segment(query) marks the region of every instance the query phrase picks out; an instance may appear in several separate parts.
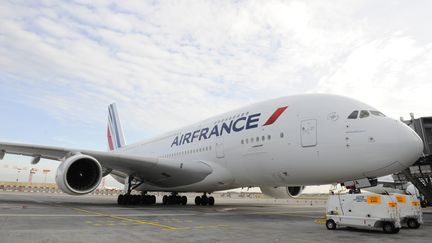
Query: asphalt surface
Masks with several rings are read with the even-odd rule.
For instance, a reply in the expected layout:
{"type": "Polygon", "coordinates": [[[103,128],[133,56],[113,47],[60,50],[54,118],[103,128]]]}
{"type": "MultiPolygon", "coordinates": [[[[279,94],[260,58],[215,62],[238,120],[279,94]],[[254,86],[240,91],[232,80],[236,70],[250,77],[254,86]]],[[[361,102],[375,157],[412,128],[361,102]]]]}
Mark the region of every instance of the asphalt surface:
{"type": "MultiPolygon", "coordinates": [[[[291,204],[286,201],[277,201],[257,199],[238,199],[216,198],[216,206],[197,206],[193,205],[179,206],[175,205],[131,206],[117,206],[115,196],[70,196],[62,194],[0,192],[0,243],[39,242],[49,243],[54,242],[125,242],[247,242],[345,242],[349,241],[368,242],[430,242],[432,234],[432,214],[428,213],[423,214],[425,223],[418,230],[402,229],[399,234],[390,235],[377,231],[342,228],[332,231],[327,230],[323,223],[325,209],[322,203],[298,200],[291,204]]],[[[190,197],[188,201],[192,201],[194,197],[190,197]]]]}

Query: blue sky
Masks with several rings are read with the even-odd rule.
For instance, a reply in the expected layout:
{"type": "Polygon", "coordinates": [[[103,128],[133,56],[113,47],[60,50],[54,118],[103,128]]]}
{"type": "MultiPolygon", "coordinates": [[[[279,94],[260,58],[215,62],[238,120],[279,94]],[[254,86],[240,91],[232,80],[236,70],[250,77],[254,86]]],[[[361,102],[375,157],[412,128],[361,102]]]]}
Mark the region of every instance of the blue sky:
{"type": "MultiPolygon", "coordinates": [[[[363,101],[396,118],[413,112],[418,116],[432,115],[429,99],[432,88],[432,33],[430,29],[432,2],[428,1],[301,1],[124,1],[120,3],[112,1],[0,1],[0,140],[102,150],[106,149],[106,120],[108,103],[117,102],[127,141],[134,142],[243,105],[274,97],[303,93],[329,93],[346,95],[363,101]]],[[[8,180],[15,176],[12,164],[30,167],[22,157],[7,156],[2,163],[12,166],[0,166],[0,178],[8,180]]],[[[49,167],[55,170],[56,162],[44,161],[38,167],[49,167]]]]}

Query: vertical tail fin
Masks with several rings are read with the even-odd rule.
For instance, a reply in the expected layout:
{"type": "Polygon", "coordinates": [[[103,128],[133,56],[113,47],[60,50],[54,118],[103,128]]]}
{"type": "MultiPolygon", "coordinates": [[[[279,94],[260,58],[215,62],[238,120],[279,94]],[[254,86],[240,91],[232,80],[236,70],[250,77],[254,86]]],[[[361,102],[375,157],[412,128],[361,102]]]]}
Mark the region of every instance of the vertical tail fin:
{"type": "Polygon", "coordinates": [[[108,106],[108,126],[107,130],[108,146],[109,150],[112,151],[122,147],[126,145],[126,144],[123,131],[115,103],[112,104],[108,106]]]}

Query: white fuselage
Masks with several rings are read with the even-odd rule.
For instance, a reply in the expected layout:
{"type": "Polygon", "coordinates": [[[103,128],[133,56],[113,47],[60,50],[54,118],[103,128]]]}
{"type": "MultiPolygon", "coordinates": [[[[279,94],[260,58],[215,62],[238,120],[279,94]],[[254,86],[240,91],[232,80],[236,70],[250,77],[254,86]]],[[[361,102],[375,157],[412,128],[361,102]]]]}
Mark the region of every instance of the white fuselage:
{"type": "MultiPolygon", "coordinates": [[[[114,153],[123,153],[164,158],[179,161],[203,161],[212,166],[213,172],[202,181],[194,184],[180,187],[162,188],[147,184],[140,186],[137,190],[152,191],[186,191],[209,192],[247,186],[286,186],[327,184],[368,177],[375,177],[389,174],[403,169],[415,162],[422,154],[423,144],[415,132],[401,122],[387,117],[374,115],[370,111],[377,111],[368,105],[345,97],[330,95],[298,95],[265,101],[210,118],[187,127],[170,132],[153,139],[118,149],[114,153]],[[347,119],[354,110],[370,112],[366,118],[347,119]]],[[[122,182],[121,176],[114,176],[122,182]]]]}

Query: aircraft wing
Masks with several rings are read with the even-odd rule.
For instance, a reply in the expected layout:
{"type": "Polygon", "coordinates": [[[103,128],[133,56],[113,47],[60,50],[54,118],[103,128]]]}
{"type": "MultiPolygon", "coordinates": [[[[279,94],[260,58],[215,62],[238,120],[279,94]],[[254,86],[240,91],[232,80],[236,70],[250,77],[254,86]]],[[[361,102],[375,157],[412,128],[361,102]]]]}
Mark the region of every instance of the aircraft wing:
{"type": "Polygon", "coordinates": [[[49,146],[0,142],[0,160],[5,154],[14,154],[61,161],[66,160],[67,158],[76,154],[84,154],[95,158],[101,165],[105,171],[117,171],[127,175],[134,175],[134,177],[148,183],[156,186],[171,187],[191,184],[201,181],[213,172],[211,166],[202,161],[184,161],[153,157],[145,157],[121,153],[71,149],[49,146]]]}

